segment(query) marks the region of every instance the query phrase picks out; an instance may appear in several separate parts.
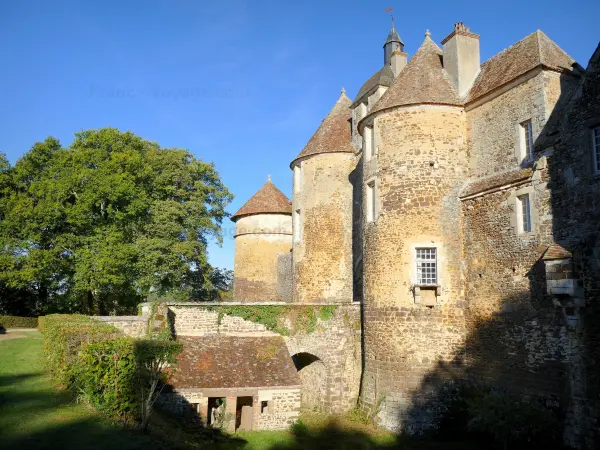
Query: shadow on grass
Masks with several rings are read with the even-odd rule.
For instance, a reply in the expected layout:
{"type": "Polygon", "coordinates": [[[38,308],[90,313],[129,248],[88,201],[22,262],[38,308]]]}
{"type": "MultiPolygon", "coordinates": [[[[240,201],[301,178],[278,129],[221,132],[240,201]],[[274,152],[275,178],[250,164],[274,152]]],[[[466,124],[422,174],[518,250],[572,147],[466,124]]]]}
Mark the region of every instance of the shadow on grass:
{"type": "Polygon", "coordinates": [[[397,436],[387,432],[348,427],[331,419],[323,428],[316,428],[308,427],[301,422],[293,426],[291,431],[292,435],[291,441],[273,445],[268,450],[302,450],[307,449],[324,450],[328,449],[343,450],[389,450],[393,449],[414,450],[435,450],[439,449],[450,450],[474,450],[479,447],[464,441],[451,443],[432,440],[397,436]]]}

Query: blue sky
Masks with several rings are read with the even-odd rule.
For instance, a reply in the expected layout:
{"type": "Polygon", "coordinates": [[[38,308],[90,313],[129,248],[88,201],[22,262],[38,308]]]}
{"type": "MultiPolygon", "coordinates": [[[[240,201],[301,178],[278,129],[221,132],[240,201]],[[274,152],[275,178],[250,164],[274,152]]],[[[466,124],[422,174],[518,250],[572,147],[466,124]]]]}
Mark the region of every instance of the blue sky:
{"type": "MultiPolygon", "coordinates": [[[[482,61],[540,28],[585,67],[599,40],[600,1],[582,0],[568,4],[556,0],[504,1],[494,6],[477,1],[437,1],[415,2],[350,0],[344,1],[283,1],[249,0],[161,1],[105,0],[101,2],[7,0],[0,2],[0,149],[13,163],[36,142],[52,134],[67,147],[77,130],[110,126],[134,132],[165,147],[187,148],[199,158],[214,162],[226,185],[237,196],[228,209],[232,214],[266,181],[268,173],[288,197],[291,193],[290,161],[298,154],[335,101],[344,86],[352,98],[364,81],[383,65],[382,45],[391,26],[385,7],[394,7],[397,28],[412,56],[429,28],[437,44],[450,32],[455,22],[462,21],[480,36],[482,61]]],[[[226,221],[224,247],[210,246],[210,261],[217,266],[233,268],[233,223],[226,221]]]]}

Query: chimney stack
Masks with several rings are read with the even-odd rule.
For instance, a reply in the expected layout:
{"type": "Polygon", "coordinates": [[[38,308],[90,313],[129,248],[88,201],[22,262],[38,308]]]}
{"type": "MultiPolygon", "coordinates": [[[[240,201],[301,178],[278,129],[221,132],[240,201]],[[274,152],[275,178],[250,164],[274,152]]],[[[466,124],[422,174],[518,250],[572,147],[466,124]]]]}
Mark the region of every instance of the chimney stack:
{"type": "Polygon", "coordinates": [[[480,62],[479,35],[473,33],[461,22],[454,25],[454,29],[452,33],[442,41],[443,49],[443,61],[444,67],[451,78],[458,93],[461,98],[467,95],[472,85],[480,70],[480,62]]]}
{"type": "Polygon", "coordinates": [[[398,50],[394,50],[391,54],[390,61],[390,65],[395,79],[398,75],[407,64],[408,54],[402,51],[398,50]]]}

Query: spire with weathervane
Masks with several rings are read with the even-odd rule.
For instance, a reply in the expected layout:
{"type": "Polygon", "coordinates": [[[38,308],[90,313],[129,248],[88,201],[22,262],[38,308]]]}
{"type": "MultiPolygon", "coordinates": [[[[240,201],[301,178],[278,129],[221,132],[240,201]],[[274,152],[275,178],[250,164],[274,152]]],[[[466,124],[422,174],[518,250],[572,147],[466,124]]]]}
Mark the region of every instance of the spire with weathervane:
{"type": "MultiPolygon", "coordinates": [[[[392,13],[391,17],[392,21],[392,26],[384,45],[384,64],[387,65],[391,62],[392,53],[396,51],[399,52],[404,52],[404,44],[402,40],[397,32],[395,28],[394,17],[392,13]]],[[[387,8],[385,12],[391,12],[393,8],[387,8]]]]}

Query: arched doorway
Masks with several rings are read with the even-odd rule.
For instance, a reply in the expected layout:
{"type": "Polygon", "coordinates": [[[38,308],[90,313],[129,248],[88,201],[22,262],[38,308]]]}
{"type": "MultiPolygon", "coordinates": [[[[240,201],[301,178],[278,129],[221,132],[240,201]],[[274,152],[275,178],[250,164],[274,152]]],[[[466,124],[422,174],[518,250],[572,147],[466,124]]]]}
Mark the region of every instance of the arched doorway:
{"type": "Polygon", "coordinates": [[[291,356],[300,377],[302,385],[301,405],[303,409],[314,410],[320,410],[324,409],[326,403],[327,371],[323,361],[311,353],[301,352],[291,356]]]}

